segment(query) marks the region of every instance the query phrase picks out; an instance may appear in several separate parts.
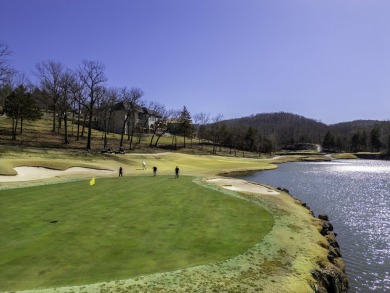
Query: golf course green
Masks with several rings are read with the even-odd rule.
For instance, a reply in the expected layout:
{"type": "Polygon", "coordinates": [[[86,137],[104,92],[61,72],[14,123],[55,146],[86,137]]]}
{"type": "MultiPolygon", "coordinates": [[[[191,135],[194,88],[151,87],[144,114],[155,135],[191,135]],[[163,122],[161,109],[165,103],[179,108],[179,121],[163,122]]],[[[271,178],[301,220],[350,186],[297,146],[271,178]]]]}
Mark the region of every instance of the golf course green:
{"type": "Polygon", "coordinates": [[[249,202],[197,184],[192,176],[181,176],[178,180],[171,176],[140,176],[138,177],[106,178],[97,178],[94,185],[89,185],[89,180],[4,190],[0,190],[1,215],[0,220],[0,291],[8,291],[86,284],[135,277],[148,274],[171,271],[224,260],[239,255],[255,245],[272,229],[273,219],[270,213],[260,206],[249,202]]]}

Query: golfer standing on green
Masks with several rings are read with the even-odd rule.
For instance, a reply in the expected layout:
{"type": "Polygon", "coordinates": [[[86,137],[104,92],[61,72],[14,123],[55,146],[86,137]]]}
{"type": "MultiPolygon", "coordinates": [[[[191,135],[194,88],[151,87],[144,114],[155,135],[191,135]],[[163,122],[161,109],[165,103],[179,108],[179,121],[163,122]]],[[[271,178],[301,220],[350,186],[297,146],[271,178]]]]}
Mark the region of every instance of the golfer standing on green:
{"type": "Polygon", "coordinates": [[[175,178],[179,178],[179,170],[178,166],[176,166],[175,171],[175,178]]]}
{"type": "Polygon", "coordinates": [[[155,165],[153,168],[153,175],[156,176],[157,172],[157,168],[155,165]]]}

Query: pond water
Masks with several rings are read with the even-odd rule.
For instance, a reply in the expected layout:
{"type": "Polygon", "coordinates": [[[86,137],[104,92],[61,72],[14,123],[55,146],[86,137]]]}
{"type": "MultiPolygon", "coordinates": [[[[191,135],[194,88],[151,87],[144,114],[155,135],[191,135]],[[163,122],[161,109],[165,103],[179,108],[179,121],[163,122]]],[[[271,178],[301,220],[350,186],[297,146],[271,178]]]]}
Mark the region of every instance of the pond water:
{"type": "Polygon", "coordinates": [[[321,214],[327,214],[334,228],[334,232],[338,234],[337,238],[346,267],[351,292],[390,292],[390,161],[362,160],[336,160],[329,162],[294,163],[281,164],[277,170],[257,172],[239,177],[246,180],[268,184],[277,187],[287,188],[294,197],[306,203],[316,215],[321,214]]]}

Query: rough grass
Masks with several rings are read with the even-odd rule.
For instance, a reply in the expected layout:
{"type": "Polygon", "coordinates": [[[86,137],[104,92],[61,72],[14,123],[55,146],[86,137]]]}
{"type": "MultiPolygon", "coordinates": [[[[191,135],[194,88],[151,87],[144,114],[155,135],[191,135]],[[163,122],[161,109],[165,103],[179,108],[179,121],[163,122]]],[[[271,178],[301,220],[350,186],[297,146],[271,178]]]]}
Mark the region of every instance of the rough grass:
{"type": "Polygon", "coordinates": [[[332,154],[332,157],[336,159],[357,159],[357,155],[356,157],[354,154],[350,153],[341,153],[339,154],[332,154]]]}
{"type": "Polygon", "coordinates": [[[21,166],[40,166],[54,169],[63,170],[75,166],[116,170],[121,166],[123,167],[126,175],[145,175],[144,171],[140,170],[142,160],[147,163],[147,172],[151,173],[151,169],[154,165],[158,167],[158,173],[166,175],[173,174],[175,166],[179,166],[182,174],[198,176],[220,174],[243,170],[262,170],[276,168],[273,160],[246,158],[240,158],[217,156],[193,155],[180,153],[146,154],[106,155],[98,154],[93,154],[86,152],[55,150],[42,150],[41,154],[37,150],[24,148],[22,152],[8,147],[2,147],[3,151],[0,150],[0,156],[2,163],[0,166],[0,175],[15,175],[14,167],[21,166]]]}
{"type": "Polygon", "coordinates": [[[224,260],[244,252],[260,241],[270,231],[273,221],[271,215],[260,206],[193,183],[193,177],[182,177],[175,179],[171,176],[149,177],[98,178],[96,184],[92,186],[85,180],[63,184],[58,184],[0,191],[0,203],[2,208],[0,216],[0,290],[14,290],[93,283],[179,269],[224,260]]]}
{"type": "MultiPolygon", "coordinates": [[[[68,136],[69,144],[64,144],[64,131],[63,127],[52,132],[52,116],[45,114],[42,119],[33,122],[29,121],[24,121],[23,128],[23,133],[17,135],[16,140],[11,140],[11,120],[5,117],[0,115],[0,144],[22,149],[27,147],[31,148],[50,149],[59,149],[77,151],[85,151],[87,143],[87,130],[83,131],[85,135],[81,136],[81,129],[77,140],[77,125],[69,123],[68,128],[68,136]]],[[[184,153],[198,155],[200,154],[212,155],[212,145],[202,142],[197,139],[191,139],[187,138],[185,142],[186,147],[184,147],[184,138],[180,136],[176,137],[175,144],[172,136],[162,136],[159,140],[158,147],[150,148],[150,143],[152,135],[143,133],[141,137],[134,135],[132,149],[130,152],[130,144],[127,136],[124,137],[123,145],[126,152],[147,153],[157,153],[174,149],[174,145],[178,148],[174,150],[184,153]]],[[[103,132],[92,129],[91,144],[91,152],[96,154],[102,152],[104,145],[104,137],[103,132]]],[[[259,158],[261,156],[257,153],[239,151],[235,152],[228,148],[220,147],[216,150],[219,155],[230,156],[259,158]]],[[[120,141],[120,134],[110,133],[107,136],[107,147],[115,151],[119,149],[120,141]]],[[[153,145],[158,138],[154,136],[153,145]]],[[[1,153],[1,145],[0,147],[0,155],[1,153]]]]}
{"type": "MultiPolygon", "coordinates": [[[[68,134],[69,144],[64,144],[64,127],[58,128],[53,133],[52,128],[52,116],[45,114],[42,119],[35,121],[24,121],[23,132],[17,134],[16,140],[11,140],[11,120],[5,117],[0,115],[0,141],[6,144],[16,146],[25,146],[45,148],[77,149],[81,150],[85,149],[87,142],[87,129],[85,129],[83,134],[80,126],[79,138],[77,140],[77,124],[68,123],[68,134]]],[[[92,151],[98,151],[102,150],[104,145],[103,132],[92,129],[91,143],[92,151]]],[[[118,151],[120,142],[120,134],[110,133],[107,136],[107,147],[118,151]]],[[[141,145],[137,147],[149,146],[151,136],[141,136],[141,145]]],[[[172,142],[172,137],[162,137],[159,142],[163,145],[170,145],[172,142]]],[[[183,138],[178,136],[177,141],[178,146],[183,145],[183,138]]],[[[129,143],[127,140],[127,136],[125,136],[124,145],[125,149],[129,148],[129,143]]],[[[133,138],[133,143],[138,144],[139,136],[133,138]]]]}

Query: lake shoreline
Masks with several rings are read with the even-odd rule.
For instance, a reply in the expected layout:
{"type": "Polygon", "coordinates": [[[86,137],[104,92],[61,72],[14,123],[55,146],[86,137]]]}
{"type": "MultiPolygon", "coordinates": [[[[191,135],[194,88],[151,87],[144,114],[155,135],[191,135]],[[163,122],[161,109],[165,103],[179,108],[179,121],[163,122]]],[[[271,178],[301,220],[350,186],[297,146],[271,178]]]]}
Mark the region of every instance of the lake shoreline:
{"type": "MultiPolygon", "coordinates": [[[[296,198],[289,193],[288,189],[279,187],[274,187],[290,196],[296,202],[297,206],[301,206],[308,210],[313,218],[321,221],[322,226],[318,233],[325,237],[328,245],[323,246],[328,250],[327,261],[318,262],[319,266],[320,267],[311,269],[311,273],[316,282],[317,283],[311,285],[315,292],[348,292],[349,286],[348,277],[346,273],[346,267],[341,255],[340,248],[336,238],[337,234],[333,232],[333,225],[330,223],[327,215],[321,214],[316,218],[313,212],[307,204],[296,198]]],[[[220,176],[229,177],[246,176],[244,175],[262,171],[269,171],[267,170],[239,170],[241,171],[227,172],[219,174],[220,176]]],[[[301,162],[317,162],[334,160],[338,160],[337,158],[333,158],[330,156],[322,158],[317,158],[314,160],[308,160],[302,159],[301,162]]],[[[260,183],[252,182],[256,185],[260,183]]],[[[350,159],[357,159],[355,158],[347,158],[350,159]]],[[[276,165],[275,169],[279,167],[276,165]]]]}
{"type": "MultiPolygon", "coordinates": [[[[337,234],[333,232],[333,225],[330,223],[328,215],[321,214],[317,217],[322,223],[322,227],[320,231],[320,234],[325,237],[329,244],[329,245],[325,247],[328,251],[327,258],[329,262],[321,263],[320,268],[314,269],[311,272],[314,278],[317,282],[315,285],[315,292],[348,292],[349,286],[348,277],[346,273],[346,267],[340,251],[340,247],[336,238],[337,234]]],[[[297,199],[290,195],[292,197],[297,201],[297,203],[308,209],[313,217],[315,217],[313,212],[307,204],[297,199]]],[[[288,190],[284,189],[286,193],[289,194],[288,190]]]]}
{"type": "MultiPolygon", "coordinates": [[[[307,204],[292,196],[286,188],[276,188],[280,193],[281,196],[287,195],[293,200],[296,205],[296,209],[298,210],[302,207],[309,211],[308,217],[310,217],[314,220],[320,222],[320,226],[318,233],[325,237],[327,243],[321,243],[320,245],[328,251],[326,260],[317,261],[315,266],[311,269],[310,273],[315,280],[315,282],[310,284],[314,292],[340,292],[338,293],[348,292],[349,284],[347,275],[345,269],[345,264],[342,258],[339,245],[336,239],[337,234],[333,232],[333,225],[330,223],[327,215],[321,215],[317,218],[315,217],[313,212],[307,204]]],[[[242,188],[242,184],[234,183],[234,179],[225,183],[229,189],[233,186],[235,186],[234,190],[237,190],[241,192],[253,192],[253,190],[245,188],[242,188]]],[[[266,185],[248,181],[246,182],[253,185],[257,185],[262,188],[266,187],[266,185]]],[[[246,171],[234,172],[234,174],[241,173],[245,173],[246,171]]],[[[312,225],[318,228],[318,222],[312,225]]],[[[267,193],[263,191],[258,194],[267,193]]],[[[276,187],[267,187],[270,189],[271,189],[276,187]]],[[[318,255],[323,255],[322,251],[318,255]]]]}
{"type": "MultiPolygon", "coordinates": [[[[342,258],[339,245],[336,238],[337,234],[333,232],[333,226],[329,221],[328,215],[320,214],[317,219],[313,212],[307,204],[296,198],[292,195],[289,192],[286,188],[277,187],[273,187],[280,191],[282,195],[284,194],[290,197],[294,200],[297,209],[304,208],[310,212],[309,216],[317,221],[320,220],[320,227],[317,232],[326,238],[327,244],[322,243],[321,246],[328,251],[326,260],[322,260],[316,263],[311,270],[312,277],[315,279],[315,283],[310,284],[314,291],[315,292],[340,292],[338,293],[348,292],[349,283],[345,268],[345,264],[342,258]]],[[[233,177],[259,171],[238,171],[229,174],[224,172],[223,176],[231,175],[233,177]]],[[[264,184],[248,181],[250,183],[265,186],[264,184]]],[[[318,227],[316,222],[313,226],[318,227]]],[[[321,251],[318,255],[322,255],[321,251]]]]}

